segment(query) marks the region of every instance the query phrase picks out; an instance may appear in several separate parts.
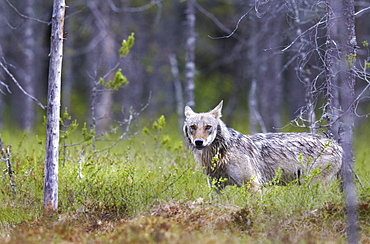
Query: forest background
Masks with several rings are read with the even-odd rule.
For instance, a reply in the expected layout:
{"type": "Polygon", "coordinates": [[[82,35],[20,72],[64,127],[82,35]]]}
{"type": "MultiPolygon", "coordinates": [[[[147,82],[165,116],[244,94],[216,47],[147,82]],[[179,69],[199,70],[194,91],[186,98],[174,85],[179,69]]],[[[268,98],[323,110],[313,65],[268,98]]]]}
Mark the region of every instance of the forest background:
{"type": "MultiPolygon", "coordinates": [[[[353,108],[356,126],[366,133],[366,118],[369,114],[369,82],[368,78],[369,58],[368,39],[370,31],[367,26],[369,3],[365,1],[355,1],[356,35],[352,48],[356,52],[346,55],[346,66],[356,77],[354,100],[346,101],[348,108],[339,106],[332,97],[344,102],[347,97],[343,81],[330,87],[328,81],[334,70],[328,65],[329,52],[342,51],[331,38],[344,31],[344,25],[331,24],[330,13],[338,13],[336,1],[98,1],[67,1],[68,6],[65,24],[62,84],[62,125],[68,130],[61,133],[61,160],[60,211],[74,215],[65,218],[79,219],[82,212],[95,220],[84,219],[92,229],[102,231],[99,223],[106,219],[108,225],[115,225],[120,217],[124,223],[145,208],[151,214],[168,217],[168,205],[155,205],[162,201],[175,201],[171,218],[179,212],[200,207],[203,212],[203,198],[207,190],[194,188],[200,181],[200,176],[190,162],[191,158],[173,138],[181,134],[177,132],[182,123],[184,104],[194,106],[196,111],[207,111],[221,100],[226,100],[223,115],[227,124],[247,133],[287,130],[295,130],[325,133],[325,128],[353,108]],[[126,140],[120,147],[128,150],[112,150],[117,143],[111,144],[106,154],[96,148],[94,141],[92,152],[86,126],[82,129],[84,143],[66,145],[69,129],[74,129],[78,122],[82,128],[84,121],[94,131],[93,138],[105,137],[102,144],[116,142],[107,133],[118,133],[118,141],[126,140]],[[130,36],[135,38],[135,43],[127,56],[121,55],[122,40],[130,36]],[[171,118],[171,137],[161,132],[166,123],[164,118],[171,118]],[[195,50],[195,71],[189,55],[191,47],[195,50]],[[115,87],[115,81],[129,81],[115,87]],[[152,149],[143,152],[141,146],[152,149]],[[189,8],[189,2],[194,4],[194,9],[189,8]],[[196,199],[191,204],[182,202],[196,199]],[[159,176],[157,166],[163,174],[159,176]],[[191,98],[194,90],[195,100],[191,98]]],[[[43,149],[36,145],[29,146],[27,134],[12,133],[18,129],[36,134],[44,133],[44,107],[46,103],[51,3],[37,0],[15,1],[4,0],[0,3],[1,19],[0,127],[7,143],[18,144],[14,153],[16,179],[8,166],[11,185],[4,184],[1,193],[5,200],[2,222],[5,226],[28,219],[35,219],[26,229],[32,229],[34,222],[38,226],[40,186],[42,171],[32,171],[42,165],[43,149]],[[22,210],[9,208],[14,205],[22,210]]],[[[339,219],[340,227],[334,227],[328,238],[344,240],[342,199],[324,191],[321,200],[317,199],[317,189],[304,188],[304,195],[288,187],[277,191],[273,187],[260,199],[251,200],[250,194],[236,189],[226,191],[226,203],[237,190],[232,205],[252,206],[226,213],[224,224],[234,232],[235,224],[239,231],[270,239],[276,230],[263,237],[266,212],[270,210],[275,221],[294,201],[287,200],[293,195],[304,204],[289,209],[285,220],[293,220],[305,210],[309,228],[300,234],[306,238],[312,238],[310,227],[320,232],[339,219]],[[316,206],[325,221],[319,231],[310,225],[316,206]],[[275,203],[279,196],[282,206],[275,203]]],[[[361,209],[359,217],[363,238],[367,238],[368,228],[367,224],[369,187],[366,179],[360,193],[361,209]]],[[[360,176],[366,175],[367,151],[363,144],[357,144],[360,176]]],[[[147,220],[167,238],[168,224],[147,220]]],[[[3,148],[3,161],[10,160],[10,147],[3,148]]],[[[295,232],[282,233],[281,238],[295,238],[295,232]]],[[[149,239],[157,242],[157,232],[150,234],[149,239]]],[[[43,138],[36,136],[37,144],[43,146],[43,138]]],[[[53,232],[53,238],[69,238],[53,232]]],[[[42,235],[47,233],[40,229],[42,235]]]]}
{"type": "MultiPolygon", "coordinates": [[[[196,1],[195,6],[196,19],[195,26],[196,37],[195,58],[195,111],[207,111],[221,100],[225,100],[224,117],[228,125],[247,128],[249,123],[233,123],[234,119],[248,122],[248,110],[255,109],[262,119],[252,122],[250,131],[276,131],[306,111],[309,97],[307,86],[311,86],[312,96],[319,101],[312,105],[317,110],[322,109],[320,102],[323,98],[321,87],[325,78],[322,60],[325,53],[325,24],[320,24],[327,11],[324,1],[279,1],[275,2],[247,1],[196,1]],[[264,128],[260,128],[261,121],[264,128]]],[[[65,46],[63,63],[62,110],[67,107],[70,114],[81,123],[85,121],[91,124],[92,94],[101,77],[107,82],[111,80],[119,67],[130,83],[116,91],[98,92],[95,111],[98,131],[106,131],[113,121],[124,121],[132,110],[141,111],[144,106],[141,117],[150,118],[163,114],[168,118],[175,116],[178,104],[185,104],[185,50],[187,35],[186,2],[178,1],[79,1],[68,1],[65,26],[65,46]],[[135,44],[128,56],[121,59],[118,52],[122,41],[135,32],[135,44]],[[176,78],[170,70],[177,67],[181,70],[176,78]],[[176,80],[182,84],[182,94],[176,90],[176,80]]],[[[37,98],[42,104],[46,105],[48,59],[50,32],[49,25],[51,2],[37,0],[15,1],[1,1],[1,52],[2,62],[27,93],[37,98]]],[[[5,70],[1,68],[0,127],[5,129],[6,125],[23,129],[32,129],[43,121],[44,111],[17,87],[5,70]]],[[[361,45],[369,40],[368,16],[366,12],[356,17],[356,33],[359,48],[356,59],[362,66],[368,58],[368,47],[361,45]]],[[[368,89],[357,105],[358,114],[363,115],[368,113],[368,89]]],[[[357,11],[368,6],[366,1],[355,1],[357,11]]],[[[358,82],[357,91],[361,92],[367,82],[358,82]]]]}

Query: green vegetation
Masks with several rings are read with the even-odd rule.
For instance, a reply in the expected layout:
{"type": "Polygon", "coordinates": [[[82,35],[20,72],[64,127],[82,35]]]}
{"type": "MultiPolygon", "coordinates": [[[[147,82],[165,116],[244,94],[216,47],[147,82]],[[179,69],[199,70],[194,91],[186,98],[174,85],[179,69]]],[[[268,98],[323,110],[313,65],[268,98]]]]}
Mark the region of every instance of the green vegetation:
{"type": "Polygon", "coordinates": [[[120,46],[119,53],[120,57],[124,57],[129,53],[131,48],[133,47],[135,39],[134,37],[134,33],[131,33],[131,34],[128,38],[127,40],[123,40],[122,43],[121,48],[120,46]]]}
{"type": "MultiPolygon", "coordinates": [[[[61,138],[64,142],[60,152],[59,185],[59,214],[51,216],[44,215],[42,204],[43,194],[44,140],[43,136],[17,132],[2,132],[4,146],[11,145],[11,160],[15,176],[16,194],[14,197],[5,162],[1,161],[2,174],[0,180],[0,243],[244,243],[248,242],[271,243],[345,243],[345,212],[343,200],[337,183],[327,187],[300,185],[290,185],[285,187],[273,186],[264,188],[261,193],[250,192],[244,188],[228,187],[224,190],[222,195],[216,195],[208,188],[205,177],[176,133],[172,132],[163,115],[151,125],[132,135],[111,148],[112,141],[98,142],[96,151],[92,150],[91,141],[86,140],[86,126],[75,128],[77,123],[61,138]]],[[[367,141],[370,130],[365,124],[357,134],[355,144],[356,168],[364,188],[358,187],[359,195],[359,221],[361,241],[370,241],[370,183],[368,178],[370,158],[367,141]]],[[[120,135],[109,135],[106,139],[115,140],[120,135]]],[[[72,119],[66,115],[64,119],[72,119]]]]}

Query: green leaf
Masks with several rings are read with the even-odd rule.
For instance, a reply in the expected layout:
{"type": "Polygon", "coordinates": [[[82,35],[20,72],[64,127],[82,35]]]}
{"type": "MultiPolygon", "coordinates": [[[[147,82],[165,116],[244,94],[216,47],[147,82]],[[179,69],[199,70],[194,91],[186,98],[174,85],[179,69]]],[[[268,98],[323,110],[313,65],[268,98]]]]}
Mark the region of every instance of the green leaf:
{"type": "Polygon", "coordinates": [[[169,143],[170,142],[170,138],[169,135],[166,135],[162,138],[161,143],[163,145],[165,145],[169,143]]]}
{"type": "Polygon", "coordinates": [[[152,128],[156,130],[162,130],[166,123],[166,121],[164,115],[161,115],[158,119],[158,120],[153,123],[152,128]]]}
{"type": "Polygon", "coordinates": [[[146,127],[144,127],[143,130],[144,133],[148,135],[150,135],[150,130],[146,127]]]}
{"type": "Polygon", "coordinates": [[[166,122],[164,115],[161,115],[159,119],[158,120],[159,125],[163,127],[165,126],[166,122]]]}
{"type": "Polygon", "coordinates": [[[69,115],[67,107],[65,107],[65,110],[62,117],[63,120],[71,120],[71,116],[69,115]]]}
{"type": "Polygon", "coordinates": [[[99,81],[99,85],[104,85],[105,82],[103,78],[100,78],[99,81]]]}
{"type": "Polygon", "coordinates": [[[128,84],[128,80],[122,73],[120,68],[115,74],[115,75],[113,80],[106,83],[105,86],[106,88],[110,89],[117,90],[121,87],[128,84]]]}
{"type": "Polygon", "coordinates": [[[353,66],[353,64],[356,59],[356,54],[348,54],[350,55],[346,55],[347,60],[349,68],[352,68],[353,66]]]}
{"type": "Polygon", "coordinates": [[[134,43],[134,33],[130,33],[132,34],[129,36],[127,41],[125,40],[122,41],[122,45],[120,49],[119,48],[119,53],[120,57],[123,57],[127,55],[132,47],[133,47],[134,43]]]}
{"type": "Polygon", "coordinates": [[[86,123],[85,121],[84,126],[82,129],[82,134],[84,138],[84,140],[88,141],[94,138],[95,133],[95,129],[88,131],[87,126],[86,128],[86,123]]]}

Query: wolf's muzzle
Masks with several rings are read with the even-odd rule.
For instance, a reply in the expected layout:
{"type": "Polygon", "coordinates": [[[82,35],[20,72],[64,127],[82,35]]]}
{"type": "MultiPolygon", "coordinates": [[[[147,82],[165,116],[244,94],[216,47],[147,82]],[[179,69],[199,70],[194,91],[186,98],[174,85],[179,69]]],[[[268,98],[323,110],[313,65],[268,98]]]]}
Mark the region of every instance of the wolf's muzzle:
{"type": "Polygon", "coordinates": [[[204,141],[201,139],[197,139],[194,141],[196,149],[200,150],[204,148],[206,146],[203,145],[204,141]]]}

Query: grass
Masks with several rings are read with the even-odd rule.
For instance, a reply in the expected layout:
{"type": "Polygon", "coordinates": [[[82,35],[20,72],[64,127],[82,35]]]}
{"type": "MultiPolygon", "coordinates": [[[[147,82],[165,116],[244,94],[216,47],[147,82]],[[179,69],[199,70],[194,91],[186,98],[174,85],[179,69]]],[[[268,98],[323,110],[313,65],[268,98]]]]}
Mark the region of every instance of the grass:
{"type": "MultiPolygon", "coordinates": [[[[112,148],[102,151],[110,142],[101,142],[96,145],[99,152],[93,151],[90,141],[62,150],[59,171],[59,210],[57,214],[51,215],[44,214],[42,205],[43,191],[44,137],[20,132],[3,133],[2,138],[5,145],[12,145],[11,161],[15,172],[16,196],[12,194],[5,163],[0,164],[3,169],[0,180],[0,243],[197,243],[345,243],[345,210],[342,196],[337,183],[327,187],[311,187],[292,185],[284,187],[275,186],[264,188],[261,193],[251,193],[244,188],[227,187],[221,195],[215,195],[207,186],[205,177],[180,139],[173,133],[167,133],[164,120],[159,119],[154,124],[112,148]]],[[[358,186],[359,198],[359,235],[363,243],[370,243],[370,183],[368,179],[370,159],[367,141],[370,130],[364,126],[355,137],[356,169],[365,189],[358,186]]],[[[66,139],[66,143],[71,144],[82,140],[80,135],[76,132],[66,139]]]]}

